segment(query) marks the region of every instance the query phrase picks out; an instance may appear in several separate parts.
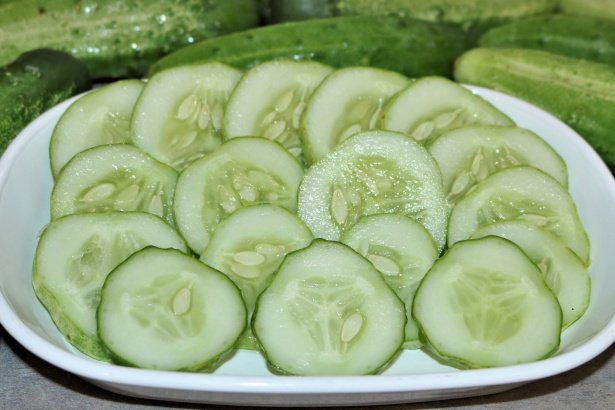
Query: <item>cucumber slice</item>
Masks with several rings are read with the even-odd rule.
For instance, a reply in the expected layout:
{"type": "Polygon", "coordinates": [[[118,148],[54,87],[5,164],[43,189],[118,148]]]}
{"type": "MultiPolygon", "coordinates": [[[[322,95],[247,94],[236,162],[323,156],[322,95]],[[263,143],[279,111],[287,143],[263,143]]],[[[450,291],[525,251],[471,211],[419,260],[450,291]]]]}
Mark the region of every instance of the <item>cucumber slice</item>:
{"type": "Polygon", "coordinates": [[[246,310],[237,287],[225,276],[197,260],[176,250],[149,247],[134,254],[110,273],[102,288],[100,305],[97,311],[98,331],[101,339],[117,362],[142,368],[168,370],[212,370],[231,348],[246,326],[246,310]]]}
{"type": "Polygon", "coordinates": [[[70,214],[87,212],[124,211],[145,211],[164,218],[167,222],[174,224],[172,209],[172,203],[177,174],[173,169],[157,161],[137,148],[127,144],[111,144],[91,148],[76,155],[61,171],[51,194],[51,220],[70,214]]]}
{"type": "Polygon", "coordinates": [[[563,312],[562,329],[566,328],[582,316],[588,307],[590,299],[590,277],[587,269],[583,263],[559,238],[545,230],[525,221],[516,220],[514,221],[503,221],[484,226],[476,231],[472,237],[477,238],[489,235],[499,236],[510,240],[519,246],[541,270],[545,282],[557,297],[563,312]]]}
{"type": "Polygon", "coordinates": [[[411,216],[427,228],[441,251],[444,245],[448,211],[441,183],[441,176],[436,163],[423,147],[413,140],[400,133],[385,131],[365,131],[351,138],[321,160],[308,169],[300,187],[298,213],[312,231],[316,237],[332,240],[339,240],[342,234],[353,226],[362,216],[381,213],[397,213],[411,216]]]}
{"type": "Polygon", "coordinates": [[[279,372],[300,375],[352,375],[376,373],[387,365],[399,351],[404,338],[405,306],[388,286],[371,263],[343,244],[317,239],[308,247],[287,255],[269,287],[259,297],[252,323],[253,331],[262,346],[265,356],[272,367],[279,372]]]}
{"type": "MultiPolygon", "coordinates": [[[[281,207],[267,204],[241,208],[231,214],[218,225],[200,258],[203,262],[227,275],[241,290],[250,318],[254,309],[257,297],[269,283],[271,276],[278,268],[286,254],[309,245],[313,238],[312,234],[305,224],[294,214],[281,207]]],[[[239,342],[239,347],[250,349],[257,349],[257,344],[249,327],[239,342]]]]}
{"type": "Polygon", "coordinates": [[[223,124],[225,139],[243,136],[263,136],[280,143],[296,157],[301,158],[302,151],[299,130],[301,117],[306,105],[306,101],[314,90],[328,74],[334,70],[330,67],[317,62],[299,61],[279,61],[275,60],[257,65],[245,73],[233,92],[226,108],[223,124]]]}
{"type": "Polygon", "coordinates": [[[414,82],[391,99],[385,108],[381,122],[381,128],[405,133],[423,144],[427,144],[439,135],[449,130],[473,124],[481,124],[501,126],[511,126],[515,123],[504,114],[484,99],[452,81],[442,77],[424,77],[414,82]]]}
{"type": "Polygon", "coordinates": [[[319,160],[340,143],[359,132],[376,128],[379,119],[384,105],[390,97],[408,85],[410,80],[399,73],[370,67],[352,67],[337,70],[326,78],[316,89],[309,101],[304,113],[302,139],[304,155],[309,164],[319,160]]]}
{"type": "Polygon", "coordinates": [[[174,209],[179,230],[195,253],[201,254],[207,245],[213,230],[218,223],[234,211],[245,206],[267,203],[277,205],[294,212],[297,206],[297,194],[299,185],[303,176],[303,169],[300,163],[279,144],[262,137],[244,137],[229,139],[211,153],[192,163],[181,173],[177,183],[174,205],[174,209]]]}
{"type": "Polygon", "coordinates": [[[415,295],[413,313],[425,338],[428,351],[449,364],[464,368],[497,367],[530,362],[547,357],[559,347],[562,315],[557,299],[544,282],[540,271],[518,246],[505,239],[490,236],[485,238],[460,242],[449,248],[448,252],[434,264],[421,283],[415,295]]]}
{"type": "Polygon", "coordinates": [[[448,203],[451,207],[474,186],[491,174],[498,170],[517,165],[529,165],[539,169],[555,178],[562,186],[567,187],[567,167],[560,155],[547,143],[532,131],[516,127],[478,126],[462,127],[445,133],[431,143],[428,149],[438,164],[443,176],[443,183],[448,203]]]}
{"type": "Polygon", "coordinates": [[[137,212],[111,212],[105,213],[70,215],[52,222],[44,229],[38,243],[35,257],[32,282],[37,296],[48,311],[55,324],[66,339],[84,353],[99,360],[110,361],[110,356],[97,337],[95,312],[100,298],[100,291],[107,274],[134,252],[151,245],[168,248],[175,248],[187,253],[187,245],[176,231],[161,219],[150,214],[137,212]]]}
{"type": "Polygon", "coordinates": [[[412,316],[411,308],[414,295],[420,281],[432,265],[439,255],[437,247],[428,231],[419,223],[412,219],[402,215],[394,214],[377,214],[363,217],[348,231],[343,234],[341,241],[369,260],[382,275],[386,282],[396,293],[404,303],[406,307],[406,315],[408,320],[405,329],[405,335],[404,348],[413,349],[421,347],[422,343],[419,339],[418,327],[412,316]]]}
{"type": "Polygon", "coordinates": [[[467,239],[480,227],[503,220],[525,220],[547,230],[562,239],[566,245],[574,251],[587,266],[589,259],[589,240],[571,196],[556,180],[539,170],[526,166],[516,166],[496,172],[480,183],[454,206],[451,212],[448,231],[448,242],[449,246],[461,240],[467,239]]]}
{"type": "Polygon", "coordinates": [[[60,118],[54,129],[50,142],[50,160],[53,177],[57,178],[62,167],[76,154],[89,148],[99,145],[130,142],[130,120],[134,105],[144,86],[143,81],[131,79],[115,82],[102,87],[77,99],[64,113],[60,118]]]}
{"type": "Polygon", "coordinates": [[[209,63],[199,65],[183,66],[164,71],[153,76],[148,82],[137,102],[132,122],[132,140],[134,144],[160,161],[180,170],[192,161],[199,158],[219,145],[221,141],[221,132],[224,108],[231,93],[241,76],[241,71],[220,63],[209,63]]]}

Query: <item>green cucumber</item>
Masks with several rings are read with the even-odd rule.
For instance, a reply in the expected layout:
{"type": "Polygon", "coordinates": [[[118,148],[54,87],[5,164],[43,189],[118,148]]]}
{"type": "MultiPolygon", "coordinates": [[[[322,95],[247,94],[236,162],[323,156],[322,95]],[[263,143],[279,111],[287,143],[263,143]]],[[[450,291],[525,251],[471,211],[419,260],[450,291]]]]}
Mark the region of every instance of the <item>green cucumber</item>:
{"type": "Polygon", "coordinates": [[[450,77],[454,58],[468,47],[466,36],[458,27],[397,17],[352,16],[310,20],[272,25],[203,41],[172,53],[152,66],[150,75],[162,70],[177,66],[216,61],[244,69],[259,63],[275,59],[315,60],[335,67],[369,65],[400,72],[408,76],[441,75],[450,77]]]}
{"type": "Polygon", "coordinates": [[[145,0],[106,0],[93,2],[68,0],[45,1],[39,0],[7,0],[0,5],[0,64],[4,64],[30,49],[47,47],[64,51],[83,61],[88,67],[92,76],[98,78],[137,76],[142,74],[154,61],[174,50],[204,39],[256,26],[258,22],[258,9],[256,0],[189,0],[185,1],[145,0]]]}
{"type": "MultiPolygon", "coordinates": [[[[75,94],[89,89],[91,85],[89,75],[85,65],[68,54],[59,51],[42,49],[26,52],[10,63],[0,68],[0,156],[8,145],[25,126],[45,111],[75,94]]],[[[3,50],[8,45],[0,41],[3,50]]]]}
{"type": "Polygon", "coordinates": [[[560,0],[560,9],[563,13],[590,16],[601,18],[608,18],[615,21],[615,0],[560,0]]]}
{"type": "Polygon", "coordinates": [[[479,38],[479,46],[484,47],[500,47],[537,49],[588,60],[615,65],[615,21],[597,17],[574,15],[559,14],[548,16],[540,16],[514,21],[508,24],[492,28],[479,38]]]}
{"type": "Polygon", "coordinates": [[[278,23],[316,18],[333,17],[336,11],[335,0],[269,0],[268,3],[268,17],[267,21],[271,23],[278,23]]]}
{"type": "Polygon", "coordinates": [[[478,48],[465,53],[457,60],[455,68],[455,77],[457,81],[478,85],[510,94],[529,102],[549,112],[567,124],[588,141],[610,167],[615,167],[615,118],[613,111],[615,104],[615,67],[608,65],[531,49],[514,49],[478,48]]]}

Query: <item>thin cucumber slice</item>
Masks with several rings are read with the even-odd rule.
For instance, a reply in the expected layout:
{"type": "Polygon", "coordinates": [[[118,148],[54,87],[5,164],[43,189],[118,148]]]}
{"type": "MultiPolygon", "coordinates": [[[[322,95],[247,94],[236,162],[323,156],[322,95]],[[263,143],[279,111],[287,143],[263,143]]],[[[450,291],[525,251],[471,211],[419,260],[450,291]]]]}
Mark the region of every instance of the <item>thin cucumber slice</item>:
{"type": "Polygon", "coordinates": [[[558,153],[547,143],[532,131],[516,127],[507,127],[485,126],[478,125],[459,128],[445,133],[433,141],[428,148],[429,152],[435,159],[438,164],[443,176],[443,183],[448,202],[451,207],[479,182],[498,170],[518,165],[528,165],[537,168],[553,177],[566,188],[568,178],[566,164],[558,153]]]}
{"type": "Polygon", "coordinates": [[[299,185],[303,176],[303,168],[296,158],[279,144],[262,137],[244,137],[229,139],[211,153],[192,163],[181,173],[177,183],[174,205],[178,228],[194,252],[200,255],[204,250],[216,225],[227,216],[239,208],[259,204],[274,204],[294,212],[297,206],[297,194],[299,185]]]}
{"type": "Polygon", "coordinates": [[[187,245],[175,230],[161,219],[148,213],[132,212],[110,212],[70,215],[59,219],[50,223],[43,231],[37,246],[32,281],[37,296],[48,311],[55,324],[66,339],[84,353],[99,360],[109,361],[110,357],[97,336],[95,312],[100,298],[100,291],[107,274],[134,252],[151,245],[166,248],[175,248],[187,253],[187,245]]]}
{"type": "Polygon", "coordinates": [[[91,148],[76,155],[62,170],[53,189],[51,197],[51,218],[55,219],[69,214],[89,212],[122,211],[145,211],[161,217],[173,225],[172,203],[177,174],[173,169],[157,161],[134,146],[127,144],[111,144],[91,148]]]}
{"type": "Polygon", "coordinates": [[[480,183],[454,206],[451,212],[448,231],[448,246],[468,238],[480,227],[503,220],[525,220],[547,230],[562,239],[566,245],[574,251],[586,265],[589,260],[589,240],[571,196],[556,180],[539,170],[526,166],[516,166],[496,172],[480,183]]]}
{"type": "Polygon", "coordinates": [[[410,80],[399,73],[370,67],[352,67],[337,70],[326,78],[316,89],[312,95],[304,112],[302,138],[304,155],[308,163],[313,163],[319,160],[339,144],[358,132],[375,129],[381,114],[383,107],[390,97],[408,85],[410,80]]]}
{"type": "Polygon", "coordinates": [[[300,187],[298,213],[312,231],[316,237],[332,240],[339,240],[342,234],[353,226],[362,216],[383,213],[398,213],[412,217],[425,226],[441,251],[444,246],[448,212],[442,188],[441,176],[435,161],[421,145],[401,133],[386,131],[366,131],[352,137],[321,160],[308,169],[300,187]]]}
{"type": "Polygon", "coordinates": [[[98,332],[102,341],[112,354],[114,360],[120,363],[142,368],[168,370],[182,370],[193,371],[205,369],[212,370],[233,346],[247,324],[245,307],[238,289],[226,276],[195,259],[176,250],[148,247],[134,254],[110,273],[101,291],[101,300],[97,312],[98,332]]]}
{"type": "Polygon", "coordinates": [[[299,61],[284,61],[276,60],[257,65],[245,73],[233,92],[226,108],[223,125],[225,139],[243,136],[263,136],[280,143],[296,157],[301,158],[302,153],[299,132],[301,118],[308,98],[325,77],[334,70],[330,67],[317,62],[299,61]]]}
{"type": "Polygon", "coordinates": [[[143,81],[131,79],[119,81],[103,86],[77,99],[64,113],[60,118],[54,129],[50,142],[50,160],[53,177],[57,178],[63,166],[76,154],[87,149],[100,145],[130,142],[130,120],[135,103],[144,86],[143,81]]]}
{"type": "Polygon", "coordinates": [[[462,241],[449,248],[448,252],[434,264],[421,283],[415,295],[413,312],[426,341],[426,348],[442,360],[457,367],[472,368],[507,366],[539,360],[555,352],[559,345],[562,319],[562,313],[556,298],[543,280],[541,272],[520,248],[508,240],[493,236],[480,239],[462,241]]]}
{"type": "Polygon", "coordinates": [[[559,238],[545,230],[525,221],[516,220],[514,221],[503,221],[484,226],[476,231],[472,237],[477,238],[490,235],[502,237],[512,241],[520,247],[540,269],[547,284],[557,297],[563,312],[562,328],[565,329],[582,316],[588,307],[590,299],[590,277],[587,269],[583,263],[559,238]]]}
{"type": "Polygon", "coordinates": [[[265,356],[272,367],[278,372],[300,375],[355,375],[376,373],[387,365],[399,351],[404,339],[404,328],[406,319],[404,305],[388,286],[371,263],[343,244],[317,239],[308,247],[288,255],[275,275],[270,286],[259,297],[252,323],[252,328],[262,347],[265,356]]]}
{"type": "Polygon", "coordinates": [[[151,77],[137,102],[131,126],[133,143],[160,161],[180,171],[192,161],[199,158],[219,145],[221,141],[221,132],[224,108],[231,93],[241,76],[241,71],[220,63],[203,64],[179,67],[163,71],[151,77]]]}
{"type": "MultiPolygon", "coordinates": [[[[266,204],[241,208],[231,214],[217,226],[205,250],[200,257],[201,261],[227,275],[241,290],[250,318],[255,308],[256,299],[269,283],[272,275],[278,268],[286,254],[308,246],[314,237],[305,224],[294,214],[283,208],[274,205],[266,204]]],[[[239,347],[249,349],[257,349],[258,345],[252,334],[251,329],[248,328],[239,343],[239,347]]]]}
{"type": "Polygon", "coordinates": [[[513,121],[487,101],[458,84],[445,77],[422,77],[394,96],[385,107],[380,125],[384,129],[396,131],[405,133],[423,144],[427,144],[439,135],[446,131],[473,124],[482,124],[500,126],[510,126],[515,125],[513,121]]]}
{"type": "Polygon", "coordinates": [[[404,349],[415,349],[421,347],[422,343],[419,339],[419,332],[411,310],[414,294],[422,278],[430,268],[439,255],[437,247],[429,232],[419,223],[412,219],[398,214],[376,214],[363,217],[349,230],[343,234],[341,241],[369,260],[382,275],[386,282],[396,293],[404,303],[406,307],[406,315],[408,320],[405,329],[404,349]]]}

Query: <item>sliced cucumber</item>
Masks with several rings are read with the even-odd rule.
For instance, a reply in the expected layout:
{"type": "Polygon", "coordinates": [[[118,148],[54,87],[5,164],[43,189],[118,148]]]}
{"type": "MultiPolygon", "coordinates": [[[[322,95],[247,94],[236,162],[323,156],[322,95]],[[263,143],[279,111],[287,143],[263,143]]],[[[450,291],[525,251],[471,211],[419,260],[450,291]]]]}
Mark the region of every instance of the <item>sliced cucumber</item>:
{"type": "Polygon", "coordinates": [[[110,273],[102,288],[100,305],[97,311],[98,331],[101,339],[117,362],[143,368],[167,370],[211,370],[231,348],[246,326],[246,310],[238,289],[226,276],[195,259],[176,250],[149,247],[134,254],[110,273]]]}
{"type": "Polygon", "coordinates": [[[100,290],[108,273],[135,251],[150,245],[169,248],[175,248],[187,253],[187,246],[177,232],[160,218],[146,213],[134,212],[89,213],[91,214],[70,215],[51,222],[42,233],[36,251],[33,274],[33,286],[37,295],[60,331],[65,335],[66,339],[84,353],[99,360],[110,361],[108,353],[97,337],[95,312],[100,298],[100,290]]]}
{"type": "Polygon", "coordinates": [[[267,359],[273,368],[280,372],[301,375],[352,375],[376,373],[390,362],[400,349],[404,339],[405,313],[404,305],[388,286],[371,263],[343,244],[316,239],[309,247],[293,252],[286,257],[271,284],[259,297],[252,324],[253,331],[260,343],[267,359]]]}
{"type": "Polygon", "coordinates": [[[257,65],[245,73],[230,97],[225,113],[223,126],[225,138],[230,138],[242,136],[263,136],[280,143],[295,156],[300,158],[302,153],[299,132],[301,118],[308,98],[325,77],[334,70],[330,67],[317,62],[299,61],[285,61],[275,60],[257,65]]]}
{"type": "Polygon", "coordinates": [[[441,251],[444,245],[448,211],[442,188],[441,176],[436,163],[424,148],[415,141],[400,133],[385,131],[366,131],[352,137],[321,160],[308,169],[300,187],[298,213],[312,231],[316,237],[332,240],[339,240],[342,234],[353,226],[362,216],[381,213],[397,213],[411,216],[426,227],[441,251]]]}
{"type": "Polygon", "coordinates": [[[280,206],[294,212],[297,206],[297,195],[299,184],[303,176],[303,169],[300,163],[279,144],[262,137],[244,137],[229,139],[211,153],[192,163],[181,173],[177,183],[174,205],[178,228],[196,254],[201,254],[207,245],[213,230],[218,223],[234,211],[245,206],[268,203],[280,206]]]}
{"type": "Polygon", "coordinates": [[[173,169],[157,161],[134,146],[126,144],[111,144],[91,148],[76,155],[62,170],[53,189],[51,197],[51,218],[56,219],[62,216],[76,213],[114,211],[144,211],[162,217],[169,223],[174,224],[172,204],[177,174],[173,169]]]}
{"type": "Polygon", "coordinates": [[[148,82],[137,102],[131,126],[133,143],[160,161],[180,170],[192,161],[202,156],[220,144],[224,108],[231,93],[241,76],[241,71],[220,63],[205,64],[177,67],[154,75],[148,82]]]}
{"type": "Polygon", "coordinates": [[[406,315],[408,320],[405,329],[405,337],[404,348],[411,349],[418,348],[423,344],[419,339],[418,327],[412,316],[411,308],[414,295],[420,281],[439,255],[437,247],[429,232],[419,223],[412,219],[402,215],[394,214],[376,214],[363,217],[349,230],[343,234],[341,241],[369,260],[382,275],[386,282],[397,294],[406,306],[406,315]]]}
{"type": "Polygon", "coordinates": [[[562,186],[567,187],[567,167],[560,155],[547,143],[532,131],[516,127],[478,126],[459,128],[445,133],[433,141],[428,149],[438,164],[443,176],[443,183],[449,205],[452,206],[474,186],[491,174],[498,170],[517,165],[529,165],[539,169],[555,178],[562,186]]]}
{"type": "Polygon", "coordinates": [[[570,194],[552,177],[534,168],[526,166],[517,166],[504,169],[493,174],[481,182],[469,193],[457,203],[451,212],[448,231],[448,242],[449,246],[461,240],[467,239],[480,227],[503,220],[525,220],[549,231],[559,237],[587,264],[589,260],[589,240],[570,194]]]}
{"type": "Polygon", "coordinates": [[[478,238],[489,235],[493,235],[505,238],[512,241],[520,247],[540,269],[547,284],[557,297],[563,312],[562,328],[566,328],[582,316],[588,307],[590,298],[590,277],[587,269],[582,262],[559,238],[545,230],[525,221],[516,220],[514,221],[504,221],[487,225],[479,229],[474,233],[473,237],[478,238]]]}
{"type": "Polygon", "coordinates": [[[426,340],[426,347],[438,357],[455,366],[475,368],[513,365],[542,359],[553,353],[559,347],[562,313],[556,298],[544,282],[540,271],[519,247],[506,239],[490,236],[480,239],[462,241],[449,248],[448,252],[434,264],[421,283],[415,295],[413,313],[426,340]]]}
{"type": "Polygon", "coordinates": [[[142,90],[144,85],[143,81],[131,79],[111,83],[79,98],[68,108],[60,118],[54,129],[50,143],[50,159],[53,177],[57,178],[62,167],[76,154],[89,148],[99,145],[130,142],[130,120],[135,103],[142,90]]]}
{"type": "Polygon", "coordinates": [[[302,138],[304,155],[309,164],[316,162],[340,143],[359,132],[376,128],[379,119],[384,105],[391,96],[409,84],[409,79],[399,73],[370,67],[351,67],[337,70],[326,78],[316,89],[312,95],[304,112],[302,138]]]}
{"type": "MultiPolygon", "coordinates": [[[[231,214],[218,225],[200,258],[203,262],[227,275],[241,290],[250,318],[254,309],[257,297],[269,283],[271,276],[278,268],[286,254],[309,245],[313,238],[312,234],[305,224],[294,214],[278,206],[266,204],[241,208],[231,214]]],[[[246,329],[246,332],[240,341],[239,347],[253,349],[258,347],[250,329],[246,329]]]]}
{"type": "Polygon", "coordinates": [[[381,128],[405,133],[423,144],[427,144],[439,135],[449,130],[473,124],[480,124],[510,126],[514,125],[513,121],[487,101],[456,83],[443,77],[424,77],[414,82],[391,99],[384,110],[381,124],[381,128]]]}

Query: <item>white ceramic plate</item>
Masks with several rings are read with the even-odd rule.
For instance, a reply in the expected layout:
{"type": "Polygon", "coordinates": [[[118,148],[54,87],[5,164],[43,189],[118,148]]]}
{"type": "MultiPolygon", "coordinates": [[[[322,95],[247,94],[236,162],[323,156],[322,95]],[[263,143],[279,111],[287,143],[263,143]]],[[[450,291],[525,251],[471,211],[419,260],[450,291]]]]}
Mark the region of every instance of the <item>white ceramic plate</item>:
{"type": "Polygon", "coordinates": [[[592,243],[591,258],[592,294],[590,307],[582,319],[565,331],[560,349],[554,357],[534,363],[500,368],[461,371],[439,364],[421,351],[406,351],[383,375],[352,377],[307,377],[275,376],[268,372],[264,360],[255,352],[241,351],[213,374],[168,372],[136,369],[97,362],[83,355],[65,341],[34,294],[31,284],[31,267],[38,234],[49,219],[49,198],[52,185],[48,159],[48,142],[55,123],[70,101],[61,104],[47,112],[27,127],[8,149],[0,161],[0,297],[0,322],[18,342],[49,363],[73,373],[109,390],[132,396],[216,404],[293,406],[354,405],[381,404],[433,400],[495,393],[534,380],[561,373],[587,362],[610,346],[615,340],[615,271],[615,254],[613,250],[615,231],[615,182],[608,169],[591,148],[574,132],[553,117],[524,102],[493,91],[472,87],[474,91],[490,101],[523,127],[531,129],[546,139],[561,154],[568,164],[571,190],[592,243]]]}

